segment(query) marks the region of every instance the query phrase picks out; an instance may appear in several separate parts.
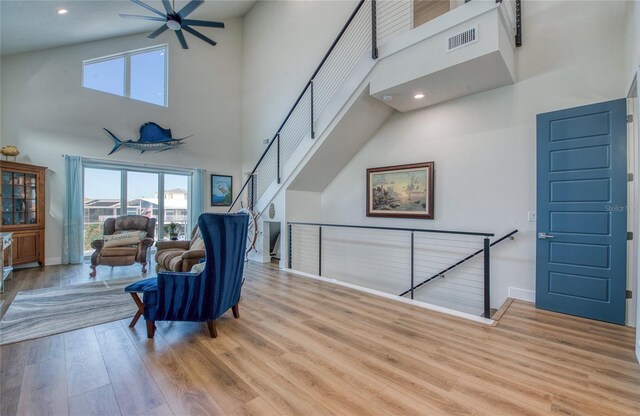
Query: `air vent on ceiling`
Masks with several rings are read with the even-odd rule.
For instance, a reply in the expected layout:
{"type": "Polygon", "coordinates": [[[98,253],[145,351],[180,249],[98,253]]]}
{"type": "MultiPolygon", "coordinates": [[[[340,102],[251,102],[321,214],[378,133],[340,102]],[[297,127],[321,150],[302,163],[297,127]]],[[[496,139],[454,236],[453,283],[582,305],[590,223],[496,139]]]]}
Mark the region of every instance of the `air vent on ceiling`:
{"type": "Polygon", "coordinates": [[[446,51],[451,51],[477,41],[477,26],[457,34],[448,38],[448,50],[446,51]]]}

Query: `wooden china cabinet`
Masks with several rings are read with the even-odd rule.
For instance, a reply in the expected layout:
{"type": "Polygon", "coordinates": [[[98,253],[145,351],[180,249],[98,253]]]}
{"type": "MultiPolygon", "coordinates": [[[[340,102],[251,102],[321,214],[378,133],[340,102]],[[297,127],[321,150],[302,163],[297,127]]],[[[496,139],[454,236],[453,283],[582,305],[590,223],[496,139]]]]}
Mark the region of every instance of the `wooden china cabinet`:
{"type": "Polygon", "coordinates": [[[13,233],[13,265],[38,262],[40,266],[44,266],[45,246],[44,240],[45,224],[45,173],[47,168],[28,164],[0,160],[1,188],[0,206],[2,210],[0,231],[13,233]]]}

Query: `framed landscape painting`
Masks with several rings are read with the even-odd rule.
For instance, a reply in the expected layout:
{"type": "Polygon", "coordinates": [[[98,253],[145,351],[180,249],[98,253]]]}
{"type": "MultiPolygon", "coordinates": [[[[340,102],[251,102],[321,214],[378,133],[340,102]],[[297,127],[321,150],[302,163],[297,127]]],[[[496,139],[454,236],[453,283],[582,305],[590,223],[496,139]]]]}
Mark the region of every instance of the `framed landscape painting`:
{"type": "Polygon", "coordinates": [[[232,202],[232,176],[211,174],[211,206],[230,206],[232,202]]]}
{"type": "Polygon", "coordinates": [[[421,163],[391,166],[367,169],[367,216],[374,217],[386,217],[434,219],[434,162],[421,163]]]}

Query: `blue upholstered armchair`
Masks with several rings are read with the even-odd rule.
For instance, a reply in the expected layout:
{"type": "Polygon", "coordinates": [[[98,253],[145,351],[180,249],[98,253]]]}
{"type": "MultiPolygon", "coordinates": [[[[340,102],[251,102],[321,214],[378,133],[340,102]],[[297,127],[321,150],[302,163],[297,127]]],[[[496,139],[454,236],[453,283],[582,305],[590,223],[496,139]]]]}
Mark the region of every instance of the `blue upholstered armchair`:
{"type": "Polygon", "coordinates": [[[218,214],[206,213],[199,216],[198,223],[205,245],[206,258],[204,270],[200,274],[192,273],[160,272],[157,277],[141,280],[126,287],[125,291],[131,294],[139,309],[129,327],[134,326],[142,314],[147,324],[147,336],[152,339],[155,331],[155,320],[207,322],[211,337],[217,337],[215,320],[231,308],[235,318],[239,317],[238,305],[243,277],[245,249],[247,234],[248,214],[218,214]],[[143,300],[139,298],[138,293],[143,293],[143,300]]]}

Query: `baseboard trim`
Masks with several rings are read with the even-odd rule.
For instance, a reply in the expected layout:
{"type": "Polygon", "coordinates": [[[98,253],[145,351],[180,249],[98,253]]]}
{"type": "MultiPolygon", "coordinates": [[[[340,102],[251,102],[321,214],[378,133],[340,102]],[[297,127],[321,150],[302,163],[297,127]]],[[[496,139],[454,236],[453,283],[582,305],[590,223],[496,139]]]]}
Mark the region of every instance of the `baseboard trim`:
{"type": "Polygon", "coordinates": [[[524,301],[531,302],[535,302],[535,293],[534,291],[518,288],[513,287],[509,287],[508,293],[508,297],[524,301]]]}
{"type": "Polygon", "coordinates": [[[490,326],[495,326],[496,322],[492,319],[488,319],[470,314],[431,304],[419,301],[404,298],[383,292],[352,284],[339,281],[338,279],[327,278],[287,268],[283,268],[282,270],[299,276],[313,279],[349,288],[402,303],[445,314],[465,319],[490,326]]]}
{"type": "Polygon", "coordinates": [[[61,257],[53,257],[51,258],[46,258],[45,260],[45,264],[46,266],[53,265],[60,265],[61,263],[61,257]]]}

